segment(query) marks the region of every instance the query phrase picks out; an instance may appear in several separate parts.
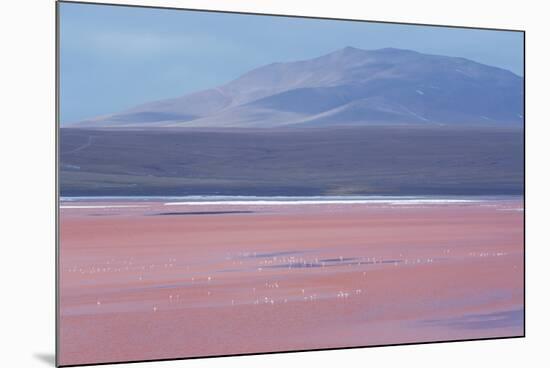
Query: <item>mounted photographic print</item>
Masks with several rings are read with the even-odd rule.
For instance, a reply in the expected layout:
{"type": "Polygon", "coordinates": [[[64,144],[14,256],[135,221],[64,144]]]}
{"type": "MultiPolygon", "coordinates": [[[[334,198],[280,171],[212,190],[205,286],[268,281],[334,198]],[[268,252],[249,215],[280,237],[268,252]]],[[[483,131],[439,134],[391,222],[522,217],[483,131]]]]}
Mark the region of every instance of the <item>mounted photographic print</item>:
{"type": "Polygon", "coordinates": [[[524,31],[519,31],[146,7],[57,2],[58,127],[57,364],[63,366],[499,338],[524,336],[524,31]]]}

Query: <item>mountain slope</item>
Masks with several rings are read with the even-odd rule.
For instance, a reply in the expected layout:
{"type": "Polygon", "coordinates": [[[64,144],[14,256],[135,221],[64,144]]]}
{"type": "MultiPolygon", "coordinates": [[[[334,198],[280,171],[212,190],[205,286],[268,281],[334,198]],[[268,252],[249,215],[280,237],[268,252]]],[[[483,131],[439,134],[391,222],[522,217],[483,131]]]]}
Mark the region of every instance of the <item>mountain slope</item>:
{"type": "Polygon", "coordinates": [[[523,120],[523,78],[505,70],[485,65],[461,58],[424,54],[412,51],[396,49],[364,50],[347,47],[326,55],[303,61],[270,64],[253,70],[233,81],[217,88],[201,91],[177,98],[148,103],[120,113],[96,118],[76,124],[82,127],[136,126],[251,127],[362,125],[377,124],[521,124],[523,120]]]}

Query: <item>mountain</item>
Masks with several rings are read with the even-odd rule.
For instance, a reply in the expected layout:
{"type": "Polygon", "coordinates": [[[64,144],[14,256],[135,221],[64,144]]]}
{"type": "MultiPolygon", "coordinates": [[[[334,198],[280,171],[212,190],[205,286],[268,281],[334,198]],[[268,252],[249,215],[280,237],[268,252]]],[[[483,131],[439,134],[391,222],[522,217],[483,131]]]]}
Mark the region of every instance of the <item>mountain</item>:
{"type": "Polygon", "coordinates": [[[301,61],[270,64],[253,70],[224,85],[175,98],[144,104],[122,112],[87,120],[74,125],[80,127],[239,127],[256,128],[289,126],[304,127],[358,125],[430,124],[469,125],[475,124],[521,125],[523,121],[523,78],[509,71],[471,61],[463,58],[424,54],[414,51],[390,48],[367,50],[347,47],[322,56],[301,61]]]}

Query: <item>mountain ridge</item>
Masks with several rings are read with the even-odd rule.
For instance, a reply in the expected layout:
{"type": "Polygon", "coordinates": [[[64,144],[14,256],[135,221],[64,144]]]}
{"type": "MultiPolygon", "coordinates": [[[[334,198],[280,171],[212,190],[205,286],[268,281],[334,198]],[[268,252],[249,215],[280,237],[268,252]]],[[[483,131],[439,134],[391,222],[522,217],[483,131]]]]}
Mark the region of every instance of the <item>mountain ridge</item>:
{"type": "Polygon", "coordinates": [[[464,58],[426,54],[411,50],[388,48],[364,50],[350,46],[307,60],[273,63],[258,67],[223,85],[174,98],[145,103],[124,111],[79,122],[69,127],[231,127],[264,128],[288,126],[388,125],[403,124],[480,124],[515,125],[523,123],[523,78],[507,70],[475,62],[464,58]]]}

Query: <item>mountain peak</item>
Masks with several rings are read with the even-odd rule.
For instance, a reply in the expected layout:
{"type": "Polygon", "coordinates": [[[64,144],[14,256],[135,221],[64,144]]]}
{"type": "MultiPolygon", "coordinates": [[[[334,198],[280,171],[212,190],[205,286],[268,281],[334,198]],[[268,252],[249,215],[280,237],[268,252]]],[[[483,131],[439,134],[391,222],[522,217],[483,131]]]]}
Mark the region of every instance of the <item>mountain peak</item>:
{"type": "Polygon", "coordinates": [[[351,64],[369,59],[379,59],[384,58],[388,62],[402,62],[425,55],[426,57],[434,55],[426,55],[412,50],[389,47],[376,49],[363,49],[351,46],[347,46],[321,56],[313,60],[329,60],[333,62],[344,63],[348,62],[351,64]]]}
{"type": "Polygon", "coordinates": [[[371,53],[402,54],[421,54],[418,52],[413,50],[391,47],[387,47],[375,49],[364,49],[351,46],[347,46],[336,50],[330,53],[336,53],[359,54],[371,53]]]}
{"type": "Polygon", "coordinates": [[[366,50],[358,48],[351,46],[347,46],[343,48],[338,51],[345,52],[350,52],[348,53],[355,52],[363,52],[366,50]]]}
{"type": "Polygon", "coordinates": [[[350,46],[346,46],[346,47],[338,49],[329,53],[323,56],[344,56],[359,55],[363,55],[369,51],[362,49],[350,46]]]}

